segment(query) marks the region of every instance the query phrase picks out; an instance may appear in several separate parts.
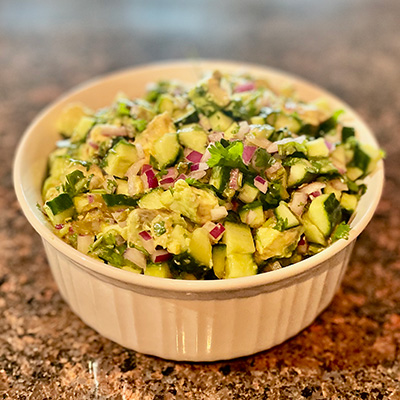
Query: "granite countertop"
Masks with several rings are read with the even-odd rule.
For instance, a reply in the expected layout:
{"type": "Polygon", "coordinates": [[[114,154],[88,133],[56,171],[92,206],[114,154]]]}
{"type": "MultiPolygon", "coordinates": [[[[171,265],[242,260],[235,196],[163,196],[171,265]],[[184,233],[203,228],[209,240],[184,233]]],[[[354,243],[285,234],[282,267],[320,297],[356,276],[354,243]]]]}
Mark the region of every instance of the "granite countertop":
{"type": "Polygon", "coordinates": [[[400,2],[388,0],[383,4],[374,1],[300,2],[242,2],[238,0],[227,3],[172,1],[167,8],[162,1],[108,3],[102,0],[92,9],[78,1],[34,2],[3,0],[0,5],[0,216],[0,396],[4,399],[348,399],[400,399],[400,207],[399,130],[400,122],[399,67],[400,63],[399,28],[400,2]],[[39,110],[70,88],[94,76],[125,67],[158,60],[194,56],[231,59],[262,64],[284,69],[320,84],[352,105],[372,128],[386,152],[386,182],[383,197],[373,220],[358,240],[341,288],[330,305],[311,326],[281,345],[256,355],[232,361],[198,364],[167,361],[125,349],[100,336],[73,314],[60,296],[50,273],[40,239],[21,213],[14,194],[11,175],[14,150],[25,128],[39,110]]]}

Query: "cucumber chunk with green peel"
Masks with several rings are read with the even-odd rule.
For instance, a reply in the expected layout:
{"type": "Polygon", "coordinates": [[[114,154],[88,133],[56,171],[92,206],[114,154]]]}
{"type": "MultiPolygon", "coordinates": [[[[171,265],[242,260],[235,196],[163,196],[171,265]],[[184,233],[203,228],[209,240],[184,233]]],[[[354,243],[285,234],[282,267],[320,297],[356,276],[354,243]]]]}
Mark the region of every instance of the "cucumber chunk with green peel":
{"type": "Polygon", "coordinates": [[[75,213],[75,209],[74,204],[70,196],[66,193],[62,193],[51,200],[46,202],[43,207],[46,213],[51,221],[54,225],[59,224],[63,222],[68,218],[72,217],[75,213]]]}
{"type": "Polygon", "coordinates": [[[232,124],[234,122],[233,119],[228,116],[222,112],[221,111],[217,111],[209,117],[209,121],[211,126],[214,131],[221,131],[225,132],[232,124]]]}
{"type": "Polygon", "coordinates": [[[304,228],[304,233],[306,237],[309,242],[318,244],[323,246],[327,246],[327,241],[325,237],[315,224],[311,222],[307,215],[304,215],[302,219],[302,223],[304,228]]]}
{"type": "Polygon", "coordinates": [[[225,276],[226,253],[226,245],[220,244],[218,245],[214,245],[212,249],[213,269],[215,274],[219,279],[223,279],[225,276]]]}
{"type": "Polygon", "coordinates": [[[159,113],[167,112],[172,115],[173,112],[175,107],[174,100],[170,95],[166,94],[161,94],[163,95],[160,95],[155,106],[159,113]]]}
{"type": "Polygon", "coordinates": [[[104,159],[103,164],[103,168],[107,174],[122,178],[124,177],[126,173],[130,166],[138,160],[138,157],[136,148],[133,144],[128,142],[124,139],[122,139],[111,148],[107,153],[104,159]]]}
{"type": "Polygon", "coordinates": [[[238,123],[237,122],[233,122],[225,132],[224,137],[227,141],[228,140],[234,137],[238,132],[240,128],[238,123]]]}
{"type": "MultiPolygon", "coordinates": [[[[368,144],[356,144],[354,151],[354,156],[349,166],[351,167],[355,167],[359,169],[363,172],[362,177],[370,173],[375,170],[378,162],[383,156],[383,154],[381,150],[372,146],[368,144]]],[[[351,180],[355,180],[353,179],[349,176],[351,180]]]]}
{"type": "Polygon", "coordinates": [[[224,225],[225,229],[226,229],[223,238],[223,243],[225,243],[227,247],[227,253],[228,255],[236,253],[245,254],[254,253],[255,249],[254,243],[251,231],[249,226],[226,221],[224,225]]]}
{"type": "Polygon", "coordinates": [[[218,192],[223,192],[227,186],[228,183],[230,178],[230,169],[226,167],[223,167],[217,166],[213,168],[212,169],[211,176],[209,182],[209,184],[216,188],[218,192]]]}
{"type": "Polygon", "coordinates": [[[276,116],[273,126],[278,130],[279,129],[283,129],[285,128],[289,130],[289,131],[293,133],[297,133],[300,129],[301,128],[301,124],[298,119],[292,116],[283,114],[284,113],[278,113],[276,116]]]}
{"type": "Polygon", "coordinates": [[[165,134],[158,140],[154,143],[153,148],[152,154],[155,159],[157,163],[158,168],[161,169],[170,166],[175,162],[178,157],[180,153],[181,147],[179,143],[177,134],[173,132],[165,134]]]}
{"type": "Polygon", "coordinates": [[[298,186],[303,183],[308,182],[313,178],[315,173],[315,169],[309,161],[305,159],[299,159],[296,163],[290,166],[288,181],[288,187],[298,186]]]}
{"type": "Polygon", "coordinates": [[[356,209],[358,202],[358,197],[355,195],[350,194],[346,193],[343,193],[341,198],[340,201],[340,205],[347,211],[351,213],[353,213],[356,209]]]}
{"type": "Polygon", "coordinates": [[[281,230],[289,229],[299,225],[300,223],[296,216],[293,213],[285,202],[281,201],[279,205],[274,211],[276,217],[279,222],[283,225],[283,229],[281,230]]]}
{"type": "Polygon", "coordinates": [[[254,202],[260,192],[257,188],[249,183],[246,182],[241,189],[239,194],[238,196],[239,200],[240,200],[246,203],[250,203],[254,202]]]}
{"type": "Polygon", "coordinates": [[[178,135],[179,141],[183,146],[199,152],[204,153],[206,148],[208,144],[208,136],[206,132],[197,124],[182,127],[182,129],[178,130],[178,135]]]}
{"type": "Polygon", "coordinates": [[[173,119],[175,124],[179,126],[185,124],[195,123],[199,121],[199,116],[198,118],[197,110],[190,103],[184,110],[176,109],[173,114],[173,119]]]}
{"type": "Polygon", "coordinates": [[[165,208],[165,207],[161,200],[164,192],[162,188],[156,188],[145,194],[138,202],[139,207],[145,209],[149,209],[154,210],[161,209],[165,208]]]}
{"type": "Polygon", "coordinates": [[[312,201],[309,207],[307,214],[310,221],[315,225],[316,225],[323,235],[327,238],[331,233],[336,224],[340,222],[341,216],[341,209],[340,204],[333,193],[329,194],[324,194],[317,197],[312,201]]]}
{"type": "Polygon", "coordinates": [[[82,141],[84,141],[87,135],[95,123],[96,121],[95,119],[91,117],[83,116],[79,121],[79,122],[75,128],[71,137],[71,141],[72,143],[76,143],[82,141]]]}
{"type": "Polygon", "coordinates": [[[224,278],[227,279],[243,277],[247,276],[256,275],[258,270],[257,264],[255,263],[254,258],[252,254],[229,254],[226,258],[225,274],[224,278]]]}
{"type": "Polygon", "coordinates": [[[144,275],[153,276],[163,278],[172,278],[172,275],[168,264],[166,263],[159,263],[155,264],[153,263],[149,263],[144,271],[144,275]]]}
{"type": "Polygon", "coordinates": [[[212,246],[209,237],[208,232],[202,228],[198,228],[193,231],[189,246],[189,254],[200,264],[210,268],[212,267],[212,246]]]}

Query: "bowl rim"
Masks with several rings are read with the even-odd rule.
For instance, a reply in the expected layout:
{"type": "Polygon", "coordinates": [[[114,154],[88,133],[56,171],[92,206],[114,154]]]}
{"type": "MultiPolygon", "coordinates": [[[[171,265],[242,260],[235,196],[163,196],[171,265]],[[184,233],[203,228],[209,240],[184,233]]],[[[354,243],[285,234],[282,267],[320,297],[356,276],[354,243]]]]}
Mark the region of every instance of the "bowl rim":
{"type": "Polygon", "coordinates": [[[209,59],[197,59],[193,60],[170,60],[145,64],[123,69],[93,78],[72,88],[45,107],[33,120],[26,129],[18,145],[14,158],[13,175],[14,187],[21,209],[30,223],[40,236],[76,264],[97,274],[128,284],[145,288],[166,291],[193,293],[200,293],[232,291],[255,288],[271,284],[308,273],[352,243],[365,228],[371,219],[378,205],[383,190],[384,176],[384,169],[382,160],[378,164],[378,168],[373,175],[377,175],[377,186],[374,186],[373,201],[369,204],[365,213],[358,222],[351,230],[348,240],[339,240],[319,253],[282,269],[245,277],[223,280],[197,281],[162,278],[138,274],[123,270],[104,263],[82,253],[70,246],[54,234],[49,227],[44,224],[37,214],[36,204],[30,204],[27,200],[21,180],[24,155],[28,150],[28,144],[37,126],[53,109],[73,95],[121,77],[146,71],[187,67],[193,68],[195,62],[197,67],[205,69],[221,68],[247,70],[254,74],[260,73],[276,75],[290,82],[297,83],[319,92],[320,95],[341,105],[351,117],[359,123],[371,141],[378,145],[376,138],[362,119],[350,106],[328,91],[293,74],[266,66],[227,60],[209,59]]]}

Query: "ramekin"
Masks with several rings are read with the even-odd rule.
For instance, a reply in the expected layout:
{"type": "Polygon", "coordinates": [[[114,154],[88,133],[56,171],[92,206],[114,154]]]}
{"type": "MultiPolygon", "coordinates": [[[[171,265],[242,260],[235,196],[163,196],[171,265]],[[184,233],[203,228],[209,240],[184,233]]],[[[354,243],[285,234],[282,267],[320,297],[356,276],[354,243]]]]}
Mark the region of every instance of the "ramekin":
{"type": "Polygon", "coordinates": [[[110,104],[120,90],[133,97],[142,95],[147,84],[162,79],[178,79],[189,82],[199,79],[205,71],[216,69],[226,72],[247,71],[258,77],[267,79],[275,86],[292,85],[302,99],[307,100],[323,97],[335,108],[346,109],[346,119],[357,129],[361,141],[377,146],[377,142],[368,127],[352,109],[334,96],[320,88],[294,76],[265,67],[227,61],[207,60],[191,60],[158,63],[129,69],[90,81],[69,92],[40,113],[26,130],[17,150],[14,163],[14,185],[19,202],[27,219],[42,238],[52,273],[62,296],[76,314],[88,325],[104,336],[130,349],[172,360],[211,361],[241,357],[265,350],[283,342],[308,326],[331,301],[345,272],[355,240],[371,219],[381,196],[384,178],[383,163],[379,163],[377,171],[365,180],[369,188],[360,201],[348,240],[340,240],[320,253],[286,268],[250,277],[213,281],[183,281],[139,275],[104,264],[73,249],[54,234],[49,223],[37,207],[37,203],[42,204],[41,187],[46,169],[47,156],[53,149],[58,136],[54,126],[61,109],[70,102],[80,101],[95,109],[110,104]]]}

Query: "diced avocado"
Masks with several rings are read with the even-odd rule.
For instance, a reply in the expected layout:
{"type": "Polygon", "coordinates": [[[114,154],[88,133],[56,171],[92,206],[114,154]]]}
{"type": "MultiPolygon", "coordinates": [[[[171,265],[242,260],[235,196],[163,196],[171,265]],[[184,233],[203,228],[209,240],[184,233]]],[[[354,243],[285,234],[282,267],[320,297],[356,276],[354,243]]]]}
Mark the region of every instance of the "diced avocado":
{"type": "Polygon", "coordinates": [[[144,195],[138,202],[139,207],[145,209],[149,209],[154,210],[161,209],[165,208],[165,207],[161,200],[164,192],[162,188],[155,188],[149,192],[144,195]]]}
{"type": "Polygon", "coordinates": [[[144,271],[144,275],[153,276],[163,278],[172,278],[172,275],[169,267],[167,263],[159,263],[155,264],[153,263],[149,263],[144,271]]]}
{"type": "Polygon", "coordinates": [[[305,145],[307,149],[307,153],[309,157],[328,157],[329,155],[329,149],[326,144],[324,138],[319,138],[314,140],[305,142],[305,145]]]}
{"type": "Polygon", "coordinates": [[[203,154],[204,153],[208,143],[208,136],[206,132],[197,124],[193,124],[188,126],[183,126],[178,132],[179,141],[183,146],[199,152],[203,154]]]}
{"type": "Polygon", "coordinates": [[[312,179],[314,172],[314,168],[308,160],[304,159],[299,159],[296,163],[290,166],[290,170],[288,180],[288,186],[290,187],[297,186],[312,179]]]}
{"type": "Polygon", "coordinates": [[[177,134],[173,132],[165,134],[159,139],[155,142],[153,146],[152,153],[157,162],[158,168],[161,169],[170,166],[175,162],[179,155],[181,148],[179,143],[177,134]]]}
{"type": "Polygon", "coordinates": [[[81,214],[84,210],[89,204],[89,200],[87,195],[83,195],[81,196],[75,196],[73,199],[73,203],[76,210],[78,214],[81,214]]]}
{"type": "Polygon", "coordinates": [[[258,269],[257,265],[254,260],[253,254],[229,254],[226,258],[225,274],[224,278],[226,279],[243,277],[247,276],[256,275],[258,269]]]}
{"type": "Polygon", "coordinates": [[[202,265],[206,266],[210,268],[212,267],[212,248],[208,233],[204,228],[198,228],[193,231],[191,240],[189,246],[189,252],[192,257],[198,262],[202,265]]]}
{"type": "Polygon", "coordinates": [[[240,217],[242,222],[248,225],[253,228],[261,226],[265,221],[265,217],[263,207],[259,201],[252,203],[243,206],[239,212],[240,217]]]}
{"type": "Polygon", "coordinates": [[[356,167],[349,167],[346,172],[347,177],[351,180],[354,181],[355,181],[360,178],[361,178],[364,172],[360,168],[356,167]]]}
{"type": "Polygon", "coordinates": [[[64,136],[71,137],[74,131],[81,119],[81,118],[85,116],[88,112],[85,107],[79,104],[75,103],[74,104],[70,104],[65,107],[62,111],[57,121],[57,128],[64,136]]]}
{"type": "Polygon", "coordinates": [[[318,228],[326,238],[330,235],[332,231],[336,224],[340,221],[341,215],[341,211],[340,204],[333,193],[329,194],[324,194],[317,197],[312,201],[309,207],[307,214],[309,219],[312,223],[318,227],[318,228]]]}
{"type": "Polygon", "coordinates": [[[233,122],[232,118],[231,118],[222,112],[221,111],[217,111],[209,117],[209,121],[213,130],[216,131],[225,131],[231,126],[233,122]]]}
{"type": "Polygon", "coordinates": [[[226,221],[224,225],[226,230],[223,239],[223,243],[225,243],[227,247],[227,254],[229,255],[234,253],[245,254],[254,253],[255,249],[252,235],[249,226],[226,221]]]}
{"type": "Polygon", "coordinates": [[[296,247],[304,228],[300,226],[289,229],[282,232],[274,228],[276,222],[274,218],[271,218],[264,223],[264,225],[257,229],[255,239],[257,252],[260,258],[264,260],[275,257],[281,258],[282,257],[289,258],[296,247]]]}
{"type": "Polygon", "coordinates": [[[238,196],[239,200],[240,200],[246,203],[250,203],[254,202],[260,192],[256,187],[247,182],[246,182],[241,189],[239,194],[238,196]]]}
{"type": "Polygon", "coordinates": [[[104,159],[104,167],[103,167],[107,174],[122,178],[124,177],[126,173],[130,166],[138,160],[137,151],[135,145],[128,142],[124,139],[122,139],[115,144],[107,153],[104,159]]]}
{"type": "Polygon", "coordinates": [[[213,268],[215,274],[219,279],[223,279],[225,276],[226,251],[226,245],[220,244],[212,246],[212,250],[213,268]]]}
{"type": "Polygon", "coordinates": [[[66,193],[62,193],[51,200],[46,202],[43,207],[44,210],[53,224],[54,225],[61,224],[64,220],[73,216],[75,212],[75,208],[72,200],[70,196],[66,193]]]}
{"type": "Polygon", "coordinates": [[[232,138],[236,135],[240,128],[238,123],[237,122],[233,122],[225,132],[224,137],[227,141],[228,140],[232,138]]]}
{"type": "Polygon", "coordinates": [[[340,204],[344,209],[350,213],[353,213],[356,209],[358,203],[358,199],[356,195],[349,194],[347,193],[343,193],[341,198],[340,200],[340,204]]]}
{"type": "Polygon", "coordinates": [[[278,221],[282,221],[284,225],[284,229],[289,229],[299,225],[299,221],[289,208],[286,202],[282,201],[281,201],[279,205],[274,211],[276,217],[278,221]]]}
{"type": "Polygon", "coordinates": [[[322,233],[315,224],[311,222],[307,215],[308,214],[305,214],[302,219],[302,221],[304,229],[304,233],[306,237],[309,242],[316,243],[320,245],[325,246],[327,245],[327,241],[322,233]]]}
{"type": "Polygon", "coordinates": [[[230,169],[226,167],[223,167],[217,166],[213,168],[212,169],[211,176],[209,182],[209,184],[216,188],[219,192],[223,192],[225,189],[229,181],[230,177],[230,169]]]}
{"type": "Polygon", "coordinates": [[[94,118],[86,116],[83,116],[79,121],[79,122],[75,128],[71,137],[71,141],[72,143],[76,143],[85,140],[86,137],[90,130],[96,122],[94,118]]]}

